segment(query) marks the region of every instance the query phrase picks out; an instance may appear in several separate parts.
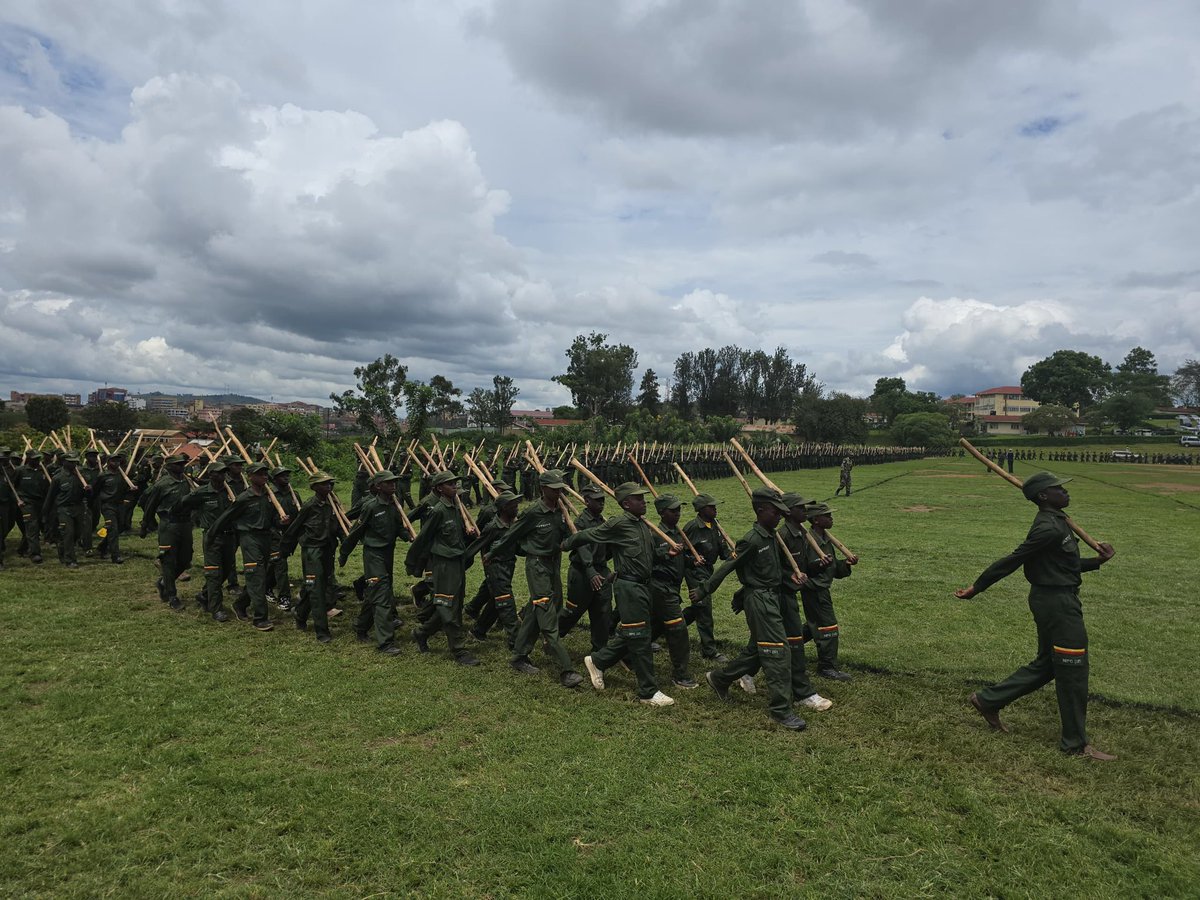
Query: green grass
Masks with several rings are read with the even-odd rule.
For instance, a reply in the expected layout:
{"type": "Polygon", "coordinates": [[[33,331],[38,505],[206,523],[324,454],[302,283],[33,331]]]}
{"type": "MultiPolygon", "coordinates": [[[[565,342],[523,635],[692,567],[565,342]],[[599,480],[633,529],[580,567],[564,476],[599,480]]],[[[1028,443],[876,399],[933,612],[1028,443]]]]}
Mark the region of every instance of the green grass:
{"type": "MultiPolygon", "coordinates": [[[[835,500],[836,533],[863,558],[853,577],[834,585],[850,685],[818,686],[837,703],[798,737],[769,727],[762,694],[723,707],[707,689],[677,694],[677,706],[656,712],[632,703],[632,677],[612,672],[606,693],[564,691],[552,678],[513,675],[499,640],[481,648],[482,668],[455,667],[437,638],[432,655],[385,660],[350,638],[347,616],[334,620],[335,641],[326,648],[289,628],[281,613],[271,635],[166,610],[154,594],[150,541],[128,541],[135,559],[122,568],[90,560],[75,574],[13,558],[0,577],[0,764],[6,789],[0,808],[0,894],[63,896],[431,896],[443,897],[874,896],[1195,896],[1199,882],[1200,682],[1189,663],[1200,635],[1194,583],[1200,534],[1200,470],[1166,466],[1052,464],[1071,476],[1074,517],[1119,555],[1082,588],[1093,654],[1090,732],[1098,745],[1122,757],[1108,766],[1065,757],[1056,750],[1058,724],[1052,691],[1038,692],[1005,711],[1013,734],[993,735],[963,701],[974,687],[1000,678],[1033,655],[1034,634],[1019,573],[969,603],[950,595],[1023,538],[1033,511],[1019,493],[965,460],[940,459],[855,469],[855,495],[835,500]]],[[[720,498],[726,529],[739,534],[750,518],[736,481],[702,483],[720,498]]],[[[836,486],[836,469],[780,474],[780,486],[823,498],[836,486]]],[[[726,587],[717,597],[717,632],[733,649],[745,642],[745,622],[730,613],[726,587]]],[[[567,639],[576,660],[586,651],[586,634],[567,639]]],[[[356,553],[342,583],[359,572],[356,553]]]]}

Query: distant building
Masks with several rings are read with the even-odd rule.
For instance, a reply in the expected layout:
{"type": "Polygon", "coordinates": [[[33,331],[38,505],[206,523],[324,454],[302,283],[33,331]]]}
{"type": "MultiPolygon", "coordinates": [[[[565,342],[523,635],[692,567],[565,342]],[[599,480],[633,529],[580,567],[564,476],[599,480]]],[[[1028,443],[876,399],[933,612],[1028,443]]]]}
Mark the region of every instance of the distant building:
{"type": "Polygon", "coordinates": [[[108,402],[123,403],[127,402],[128,392],[125,388],[104,386],[92,391],[88,396],[88,405],[93,405],[108,402]]]}
{"type": "Polygon", "coordinates": [[[9,410],[22,410],[28,401],[36,397],[50,397],[61,398],[69,408],[81,408],[81,399],[80,394],[27,392],[10,391],[9,410]]]}
{"type": "Polygon", "coordinates": [[[1024,433],[1021,421],[1022,416],[1039,408],[1039,402],[1026,397],[1019,386],[1000,386],[977,392],[974,399],[973,408],[974,421],[982,434],[1019,434],[1024,433]]]}
{"type": "Polygon", "coordinates": [[[69,408],[73,408],[75,409],[82,408],[81,395],[79,394],[68,394],[64,393],[62,396],[65,403],[69,408]]]}

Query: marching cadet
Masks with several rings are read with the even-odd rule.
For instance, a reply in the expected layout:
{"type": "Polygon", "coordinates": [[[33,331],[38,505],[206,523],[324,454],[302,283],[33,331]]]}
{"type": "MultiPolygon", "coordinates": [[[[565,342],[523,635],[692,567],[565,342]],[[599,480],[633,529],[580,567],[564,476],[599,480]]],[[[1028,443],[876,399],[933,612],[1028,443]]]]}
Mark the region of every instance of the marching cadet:
{"type": "Polygon", "coordinates": [[[517,517],[519,497],[509,489],[504,489],[485,510],[493,510],[484,525],[482,513],[479,520],[480,536],[467,548],[466,555],[469,559],[482,552],[484,565],[484,578],[479,592],[486,596],[475,612],[476,623],[468,632],[477,641],[484,641],[492,625],[498,620],[504,627],[509,650],[515,646],[518,622],[512,588],[516,559],[516,547],[499,554],[492,548],[510,527],[517,517]]]}
{"type": "Polygon", "coordinates": [[[395,644],[395,601],[392,584],[396,540],[404,533],[403,521],[394,502],[397,476],[388,470],[382,470],[369,477],[368,492],[361,501],[355,523],[343,541],[338,560],[339,567],[344,567],[350,553],[361,540],[363,547],[364,586],[361,609],[356,624],[356,634],[360,641],[369,641],[369,632],[373,627],[377,652],[390,656],[399,655],[401,651],[395,644]]]}
{"type": "Polygon", "coordinates": [[[1073,479],[1058,477],[1049,472],[1040,472],[1025,480],[1022,489],[1026,498],[1037,505],[1038,511],[1023,543],[1009,555],[990,565],[970,586],[953,592],[960,599],[970,599],[1023,566],[1025,578],[1030,584],[1028,603],[1037,627],[1038,655],[1003,681],[972,694],[968,701],[994,730],[1009,731],[999,718],[1000,709],[1054,680],[1061,722],[1060,750],[1105,762],[1117,758],[1091,746],[1086,729],[1089,672],[1088,641],[1079,594],[1082,572],[1095,571],[1116,554],[1110,544],[1100,543],[1100,556],[1081,560],[1077,542],[1064,511],[1071,501],[1063,485],[1073,479]]]}
{"type": "Polygon", "coordinates": [[[801,567],[808,579],[800,591],[806,623],[806,636],[815,644],[817,651],[816,675],[833,680],[847,682],[852,677],[838,669],[839,627],[831,596],[830,588],[834,579],[849,577],[858,561],[856,555],[840,560],[827,533],[833,524],[833,510],[823,503],[812,503],[805,508],[805,515],[812,525],[811,533],[822,556],[805,543],[805,562],[801,567]]]}
{"type": "Polygon", "coordinates": [[[72,569],[78,568],[76,552],[80,544],[86,552],[91,550],[91,535],[88,505],[92,492],[91,486],[82,482],[82,473],[78,468],[79,458],[75,453],[63,454],[61,467],[52,478],[43,505],[43,520],[47,520],[52,514],[57,516],[59,527],[58,556],[61,563],[66,567],[72,569]]]}
{"type": "Polygon", "coordinates": [[[566,486],[560,471],[548,469],[538,474],[539,500],[524,510],[514,523],[493,545],[493,551],[501,555],[517,552],[525,557],[525,571],[530,600],[523,610],[515,639],[510,665],[517,672],[530,675],[539,673],[528,657],[539,636],[547,652],[558,663],[560,684],[568,688],[578,687],[584,680],[574,669],[570,656],[559,637],[559,616],[562,608],[561,545],[568,532],[567,522],[560,501],[566,486]]]}
{"type": "Polygon", "coordinates": [[[125,504],[126,498],[136,490],[136,486],[132,489],[128,487],[121,464],[125,457],[118,451],[107,458],[104,470],[96,478],[93,485],[93,491],[96,498],[97,507],[104,522],[105,536],[99,547],[100,554],[108,554],[112,563],[119,564],[124,562],[120,549],[120,535],[124,528],[125,504]]]}
{"type": "MultiPolygon", "coordinates": [[[[607,644],[612,634],[613,575],[609,567],[607,548],[605,544],[582,544],[570,552],[564,608],[559,620],[559,637],[565,637],[584,614],[588,615],[591,646],[591,652],[595,654],[607,644]]],[[[577,532],[603,525],[606,494],[599,486],[588,482],[580,492],[584,500],[584,509],[574,522],[577,532]]]]}
{"type": "MultiPolygon", "coordinates": [[[[690,554],[679,553],[673,556],[657,554],[651,575],[651,592],[652,640],[660,634],[665,634],[672,670],[673,683],[678,688],[688,690],[698,686],[689,672],[690,647],[687,627],[682,610],[681,589],[686,571],[693,563],[690,554]]],[[[655,508],[660,517],[660,527],[666,537],[678,545],[684,538],[678,528],[681,511],[681,500],[669,494],[661,494],[655,501],[655,508]]],[[[666,541],[655,534],[656,545],[667,546],[666,541]]]]}
{"type": "Polygon", "coordinates": [[[475,666],[480,662],[462,646],[462,611],[465,589],[467,536],[466,525],[455,501],[458,491],[458,478],[451,471],[440,471],[430,477],[431,506],[422,519],[421,529],[409,552],[408,559],[421,562],[421,572],[428,570],[432,589],[429,599],[430,608],[422,623],[412,631],[412,638],[421,653],[428,653],[428,639],[439,631],[445,631],[450,652],[458,665],[475,666]]]}
{"type": "MultiPolygon", "coordinates": [[[[281,553],[282,527],[278,526],[272,530],[270,564],[267,574],[267,594],[274,597],[280,610],[286,612],[292,609],[291,585],[288,569],[288,554],[281,553]]],[[[285,467],[278,467],[271,470],[269,489],[274,493],[276,500],[288,518],[293,520],[299,509],[290,485],[290,476],[291,470],[285,467]]]]}
{"type": "Polygon", "coordinates": [[[264,632],[272,630],[266,599],[266,579],[270,556],[271,533],[279,521],[286,525],[288,520],[279,517],[269,495],[269,466],[258,461],[245,469],[250,484],[217,519],[207,532],[205,538],[206,549],[209,544],[215,545],[217,536],[235,529],[245,568],[245,589],[232,606],[238,620],[247,621],[252,615],[254,629],[264,632]]]}
{"type": "Polygon", "coordinates": [[[8,447],[1,447],[0,452],[0,572],[4,567],[4,558],[8,534],[19,520],[21,508],[12,478],[14,467],[11,452],[8,447]]]}
{"type": "MultiPolygon", "coordinates": [[[[497,494],[497,499],[482,506],[476,518],[476,524],[482,539],[492,519],[497,515],[499,502],[498,495],[506,492],[514,493],[509,485],[501,480],[491,483],[497,494]]],[[[493,606],[493,595],[486,576],[471,601],[464,606],[464,614],[473,619],[478,619],[486,606],[493,606]]],[[[468,631],[476,640],[483,640],[495,617],[490,615],[488,626],[477,631],[478,625],[468,631]]],[[[468,553],[469,558],[475,553],[468,553]]]]}
{"type": "MultiPolygon", "coordinates": [[[[742,587],[734,596],[735,611],[740,606],[745,612],[753,644],[721,669],[708,672],[705,678],[721,700],[731,702],[729,688],[737,680],[762,668],[768,685],[768,710],[771,721],[788,730],[802,731],[807,725],[792,709],[795,694],[791,659],[782,609],[781,586],[786,575],[774,532],[781,518],[788,510],[781,493],[762,486],[752,491],[751,500],[756,522],[737,544],[733,558],[723,563],[699,589],[702,595],[711,595],[730,573],[736,572],[742,587]]],[[[801,581],[792,573],[793,582],[798,586],[801,581]]]]}
{"type": "Polygon", "coordinates": [[[201,607],[217,622],[226,622],[228,618],[223,601],[223,585],[229,570],[234,564],[235,536],[231,534],[210,534],[215,524],[231,505],[230,490],[225,482],[226,468],[219,460],[210,464],[205,473],[207,481],[190,494],[182,503],[188,510],[198,510],[200,527],[202,531],[202,550],[204,581],[200,598],[201,607]]]}
{"type": "Polygon", "coordinates": [[[602,524],[570,536],[561,545],[568,551],[585,544],[607,545],[615,570],[614,593],[620,621],[615,634],[604,648],[583,659],[594,689],[605,690],[604,672],[626,658],[637,679],[637,695],[639,702],[659,708],[674,705],[674,700],[658,689],[650,646],[651,593],[650,586],[652,569],[658,554],[676,554],[663,543],[656,548],[652,532],[644,520],[648,490],[633,482],[622,482],[615,490],[615,498],[623,513],[610,518],[602,524]]]}
{"type": "Polygon", "coordinates": [[[294,610],[295,623],[298,630],[306,631],[308,618],[312,619],[314,633],[318,642],[329,643],[331,639],[328,621],[328,610],[334,599],[329,590],[329,576],[332,571],[338,542],[337,527],[330,497],[335,485],[333,476],[317,471],[309,477],[309,486],[315,492],[301,507],[282,537],[281,551],[286,559],[298,543],[301,549],[304,583],[294,610]]]}
{"type": "Polygon", "coordinates": [[[43,526],[43,508],[50,486],[50,481],[42,462],[42,454],[30,448],[24,455],[24,464],[15,470],[15,486],[22,505],[23,538],[18,548],[18,555],[28,554],[31,561],[35,564],[41,564],[43,560],[41,549],[41,538],[43,526]]]}
{"type": "Polygon", "coordinates": [[[79,470],[83,475],[87,484],[93,488],[87,503],[89,543],[87,547],[83,547],[87,556],[92,556],[90,537],[97,531],[101,515],[98,500],[98,495],[95,489],[95,482],[102,472],[99,457],[99,451],[93,447],[85,450],[83,454],[83,463],[79,466],[79,470]]]}
{"type": "Polygon", "coordinates": [[[684,533],[704,560],[704,565],[689,567],[685,572],[691,605],[684,610],[688,622],[695,621],[703,658],[720,663],[728,662],[728,658],[720,652],[715,637],[711,597],[698,599],[697,587],[712,575],[717,562],[730,559],[730,549],[716,524],[717,500],[710,495],[701,493],[693,498],[692,505],[696,515],[684,528],[684,533]]]}
{"type": "Polygon", "coordinates": [[[176,581],[191,565],[193,553],[193,541],[190,511],[185,503],[192,489],[183,472],[190,458],[182,452],[166,459],[163,474],[147,492],[139,536],[146,537],[150,523],[157,521],[158,556],[162,569],[157,584],[160,599],[169,604],[172,609],[180,610],[182,605],[177,595],[176,581]]]}

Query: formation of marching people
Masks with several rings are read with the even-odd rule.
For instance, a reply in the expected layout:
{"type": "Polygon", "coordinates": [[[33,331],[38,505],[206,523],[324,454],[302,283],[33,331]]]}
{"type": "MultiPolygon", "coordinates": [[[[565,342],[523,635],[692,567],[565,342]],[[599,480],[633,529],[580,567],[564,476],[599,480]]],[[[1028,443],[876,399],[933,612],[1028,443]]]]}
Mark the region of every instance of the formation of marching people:
{"type": "MultiPolygon", "coordinates": [[[[64,567],[79,568],[79,555],[123,563],[121,540],[134,529],[134,511],[140,509],[139,536],[156,535],[157,595],[171,610],[185,609],[180,587],[190,580],[198,526],[204,578],[194,601],[215,623],[239,619],[264,632],[272,630],[270,604],[290,615],[294,627],[327,644],[345,592],[335,574],[360,547],[363,573],[351,586],[360,604],[353,633],[385,656],[401,655],[394,575],[397,543],[406,542],[403,569],[413,578],[416,625],[408,636],[417,652],[428,653],[441,632],[456,663],[479,665],[470,648],[501,634],[513,672],[538,675],[531,654],[540,645],[566,689],[585,683],[563,640],[586,616],[590,649],[580,666],[594,689],[605,690],[605,673],[618,666],[633,674],[638,701],[657,708],[674,704],[670,691],[696,689],[689,631],[695,626],[706,681],[723,701],[733,685],[755,694],[754,674],[763,671],[771,720],[792,731],[806,727],[796,710],[826,710],[833,704],[814,690],[805,661],[805,645],[816,648],[816,675],[837,683],[851,678],[838,668],[838,626],[829,588],[859,561],[831,535],[832,509],[796,493],[781,493],[765,473],[805,466],[814,459],[847,460],[850,448],[817,445],[761,453],[757,464],[735,440],[737,463],[724,446],[685,450],[638,447],[563,448],[545,453],[559,468],[547,468],[532,443],[497,449],[489,463],[477,448],[397,447],[386,464],[374,445],[355,448],[360,460],[349,509],[338,499],[334,476],[297,457],[312,495],[302,500],[291,482],[292,471],[267,448],[246,449],[231,431],[219,451],[194,457],[182,452],[108,450],[101,442],[77,454],[61,443],[50,451],[0,449],[0,569],[7,535],[19,530],[18,555],[42,565],[44,546],[53,544],[64,567]],[[737,474],[748,494],[755,525],[739,540],[733,541],[717,519],[717,499],[696,489],[684,465],[700,478],[737,474]],[[724,655],[714,629],[711,594],[731,574],[740,582],[732,606],[746,616],[750,639],[733,660],[724,655]],[[466,572],[478,559],[484,575],[476,595],[465,604],[466,572]],[[303,581],[294,596],[288,562],[299,550],[303,581]],[[527,596],[513,596],[517,558],[523,557],[527,596]],[[665,646],[670,679],[657,675],[653,655],[665,646]],[[752,490],[740,473],[748,465],[765,484],[752,490]],[[657,489],[686,483],[687,498],[657,489]]],[[[853,448],[859,463],[912,458],[913,448],[853,448]]]]}

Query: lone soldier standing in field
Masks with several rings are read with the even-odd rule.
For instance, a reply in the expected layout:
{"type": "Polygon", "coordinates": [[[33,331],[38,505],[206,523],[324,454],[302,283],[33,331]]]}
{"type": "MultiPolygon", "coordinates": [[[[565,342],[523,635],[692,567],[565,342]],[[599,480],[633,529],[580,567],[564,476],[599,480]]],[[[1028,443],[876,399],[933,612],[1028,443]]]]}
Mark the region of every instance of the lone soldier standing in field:
{"type": "Polygon", "coordinates": [[[842,460],[839,472],[839,485],[835,492],[837,497],[844,488],[847,498],[851,493],[851,486],[853,462],[852,457],[846,456],[842,460]]]}
{"type": "Polygon", "coordinates": [[[1012,702],[1054,680],[1062,728],[1060,750],[1107,762],[1117,757],[1096,749],[1089,742],[1086,731],[1089,664],[1086,632],[1078,591],[1083,571],[1094,571],[1114,556],[1112,545],[1100,543],[1100,556],[1081,560],[1076,539],[1069,526],[1065,510],[1069,503],[1069,494],[1063,485],[1071,480],[1042,471],[1025,480],[1022,489],[1025,496],[1039,508],[1025,541],[1011,554],[993,563],[968,587],[954,591],[958,599],[970,599],[1022,566],[1030,587],[1028,602],[1037,628],[1038,650],[1036,658],[1000,683],[972,694],[968,700],[994,730],[1009,731],[999,718],[999,711],[1012,702]]]}

